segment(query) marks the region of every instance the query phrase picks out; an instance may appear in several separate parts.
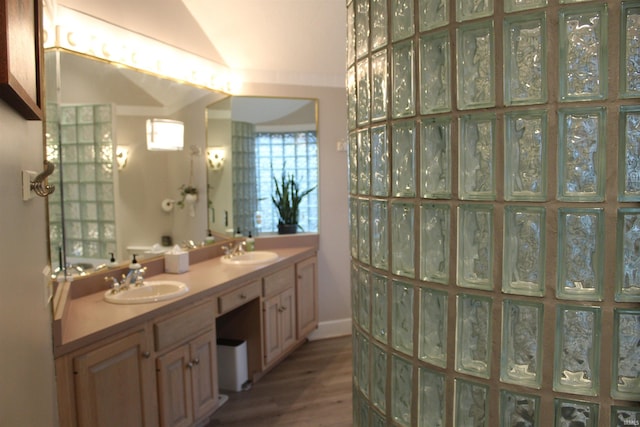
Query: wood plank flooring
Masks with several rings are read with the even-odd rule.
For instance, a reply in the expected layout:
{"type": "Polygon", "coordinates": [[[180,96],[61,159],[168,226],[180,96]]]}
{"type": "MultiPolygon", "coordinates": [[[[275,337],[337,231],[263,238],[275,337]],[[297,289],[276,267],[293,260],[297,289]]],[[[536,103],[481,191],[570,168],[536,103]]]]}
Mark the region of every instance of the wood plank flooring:
{"type": "Polygon", "coordinates": [[[350,336],[307,342],[261,379],[250,390],[236,393],[229,391],[229,401],[212,415],[206,427],[227,426],[260,427],[347,427],[352,425],[352,342],[350,336]]]}

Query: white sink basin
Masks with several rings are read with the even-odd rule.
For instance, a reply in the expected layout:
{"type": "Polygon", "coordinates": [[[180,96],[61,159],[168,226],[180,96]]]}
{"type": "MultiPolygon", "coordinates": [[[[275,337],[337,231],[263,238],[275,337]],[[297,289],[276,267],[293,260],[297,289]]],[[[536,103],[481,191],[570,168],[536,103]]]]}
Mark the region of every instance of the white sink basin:
{"type": "Polygon", "coordinates": [[[103,295],[106,302],[117,304],[136,304],[162,301],[172,299],[188,292],[190,290],[185,283],[177,281],[163,280],[157,281],[144,281],[142,286],[130,287],[129,289],[114,293],[110,290],[103,295]]]}
{"type": "Polygon", "coordinates": [[[223,264],[238,265],[248,265],[266,263],[274,260],[278,258],[277,253],[269,251],[249,251],[251,252],[246,252],[240,255],[236,255],[232,257],[228,257],[224,256],[221,261],[223,264]]]}

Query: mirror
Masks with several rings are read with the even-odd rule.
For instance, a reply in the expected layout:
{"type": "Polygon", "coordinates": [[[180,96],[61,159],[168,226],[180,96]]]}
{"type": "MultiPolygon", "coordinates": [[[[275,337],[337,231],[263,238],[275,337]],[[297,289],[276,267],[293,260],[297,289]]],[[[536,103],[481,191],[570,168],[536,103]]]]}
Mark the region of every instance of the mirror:
{"type": "MultiPolygon", "coordinates": [[[[278,218],[270,196],[274,193],[274,177],[280,179],[284,170],[287,176],[294,175],[301,191],[317,187],[318,179],[317,114],[317,99],[232,96],[207,107],[207,148],[215,153],[223,153],[224,159],[222,166],[210,165],[208,173],[209,228],[219,233],[234,234],[239,229],[244,236],[277,232],[278,218]]],[[[300,201],[299,231],[318,232],[318,206],[317,189],[300,201]]]]}
{"type": "Polygon", "coordinates": [[[157,254],[163,242],[176,244],[186,241],[202,242],[207,233],[206,125],[203,113],[208,105],[227,96],[210,90],[183,84],[53,48],[45,52],[47,120],[45,127],[48,159],[56,164],[56,174],[48,181],[56,186],[56,190],[49,198],[49,219],[51,262],[52,268],[73,265],[76,272],[107,263],[112,252],[117,262],[126,262],[134,252],[141,257],[157,254]],[[168,152],[146,150],[146,119],[161,118],[184,122],[184,150],[168,152]],[[183,205],[180,189],[184,186],[193,186],[202,194],[192,206],[183,205]],[[128,156],[125,164],[122,146],[127,148],[128,156]],[[118,170],[118,159],[125,167],[118,170]]]}

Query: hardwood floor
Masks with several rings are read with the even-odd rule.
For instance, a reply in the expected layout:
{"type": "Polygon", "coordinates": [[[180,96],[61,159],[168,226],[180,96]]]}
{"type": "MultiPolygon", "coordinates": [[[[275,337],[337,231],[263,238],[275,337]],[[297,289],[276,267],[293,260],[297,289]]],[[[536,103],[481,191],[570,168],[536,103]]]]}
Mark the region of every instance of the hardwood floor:
{"type": "Polygon", "coordinates": [[[307,342],[255,384],[250,390],[238,393],[230,392],[228,402],[213,414],[206,427],[227,426],[260,427],[264,426],[309,427],[347,427],[352,425],[352,353],[351,336],[307,342]]]}

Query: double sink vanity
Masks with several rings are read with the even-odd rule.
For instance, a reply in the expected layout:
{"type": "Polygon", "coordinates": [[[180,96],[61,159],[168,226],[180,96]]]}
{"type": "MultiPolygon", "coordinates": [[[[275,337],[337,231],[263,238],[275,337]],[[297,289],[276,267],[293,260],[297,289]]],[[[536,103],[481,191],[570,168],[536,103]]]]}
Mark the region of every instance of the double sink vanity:
{"type": "Polygon", "coordinates": [[[248,380],[254,383],[300,345],[318,325],[316,257],[319,236],[313,234],[286,239],[278,237],[261,239],[260,250],[231,258],[223,258],[221,245],[215,244],[190,251],[190,270],[180,275],[164,273],[164,260],[160,258],[145,261],[147,284],[111,294],[104,277],[126,273],[126,267],[59,284],[54,297],[54,350],[57,380],[60,426],[184,426],[203,425],[224,400],[218,387],[217,339],[246,340],[248,380]],[[145,303],[133,300],[139,297],[157,300],[145,303]],[[109,296],[121,296],[121,301],[107,301],[109,296]]]}

